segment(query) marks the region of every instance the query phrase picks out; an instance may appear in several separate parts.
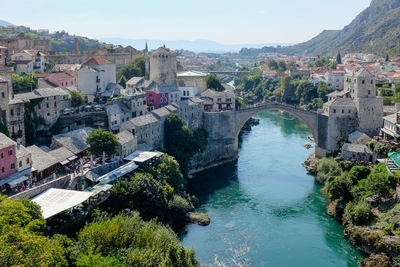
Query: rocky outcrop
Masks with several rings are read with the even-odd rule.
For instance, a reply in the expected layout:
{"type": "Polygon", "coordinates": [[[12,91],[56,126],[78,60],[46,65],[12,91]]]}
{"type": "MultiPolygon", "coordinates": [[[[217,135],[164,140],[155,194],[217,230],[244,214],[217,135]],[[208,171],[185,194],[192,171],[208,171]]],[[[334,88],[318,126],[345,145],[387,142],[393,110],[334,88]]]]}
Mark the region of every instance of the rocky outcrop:
{"type": "Polygon", "coordinates": [[[385,235],[381,230],[375,229],[371,227],[365,226],[348,226],[344,232],[344,236],[349,239],[350,242],[361,251],[369,255],[383,253],[389,257],[393,258],[400,255],[400,238],[397,236],[393,236],[385,235]]]}
{"type": "Polygon", "coordinates": [[[306,169],[309,172],[313,174],[315,174],[317,173],[317,169],[319,161],[319,159],[317,158],[315,153],[314,153],[310,155],[307,160],[303,163],[302,164],[306,169]]]}
{"type": "Polygon", "coordinates": [[[344,201],[340,200],[335,200],[329,203],[327,210],[328,210],[328,214],[334,218],[341,223],[342,223],[343,219],[343,215],[346,204],[344,201]]]}
{"type": "Polygon", "coordinates": [[[377,255],[372,255],[369,257],[363,260],[359,265],[359,267],[389,267],[393,266],[391,264],[390,258],[388,257],[384,254],[375,254],[377,255]]]}
{"type": "Polygon", "coordinates": [[[190,212],[188,214],[188,220],[190,223],[197,224],[202,226],[206,226],[210,224],[210,217],[206,214],[202,213],[190,212]]]}

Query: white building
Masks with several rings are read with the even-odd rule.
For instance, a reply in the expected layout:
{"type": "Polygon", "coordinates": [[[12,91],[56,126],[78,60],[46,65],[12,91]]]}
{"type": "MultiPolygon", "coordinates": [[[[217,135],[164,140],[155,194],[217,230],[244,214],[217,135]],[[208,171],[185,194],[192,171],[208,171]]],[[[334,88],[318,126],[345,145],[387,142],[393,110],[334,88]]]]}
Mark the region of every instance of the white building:
{"type": "Polygon", "coordinates": [[[345,71],[341,70],[333,70],[325,73],[324,77],[325,77],[327,85],[334,88],[338,90],[343,90],[344,88],[344,81],[345,71]]]}
{"type": "Polygon", "coordinates": [[[11,56],[11,60],[16,63],[15,64],[15,72],[23,75],[28,74],[35,71],[43,72],[46,70],[45,61],[45,54],[37,50],[24,50],[11,56]]]}
{"type": "Polygon", "coordinates": [[[207,90],[207,80],[208,74],[206,73],[195,71],[188,71],[184,72],[178,73],[177,77],[178,89],[180,92],[180,96],[181,100],[192,98],[207,90]]]}
{"type": "Polygon", "coordinates": [[[110,61],[99,56],[95,56],[83,63],[81,69],[78,70],[76,79],[77,81],[77,87],[78,91],[82,93],[89,102],[93,102],[96,95],[101,95],[106,92],[107,88],[111,87],[116,85],[116,65],[110,61]]]}

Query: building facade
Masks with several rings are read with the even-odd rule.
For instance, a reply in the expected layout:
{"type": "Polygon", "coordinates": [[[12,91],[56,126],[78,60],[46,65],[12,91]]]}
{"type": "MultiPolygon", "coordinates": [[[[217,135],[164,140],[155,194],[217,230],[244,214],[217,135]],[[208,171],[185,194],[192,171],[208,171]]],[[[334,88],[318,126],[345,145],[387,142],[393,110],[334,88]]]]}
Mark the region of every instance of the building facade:
{"type": "Polygon", "coordinates": [[[0,179],[6,178],[8,176],[16,172],[16,152],[15,150],[16,142],[15,142],[2,133],[0,133],[0,179]]]}

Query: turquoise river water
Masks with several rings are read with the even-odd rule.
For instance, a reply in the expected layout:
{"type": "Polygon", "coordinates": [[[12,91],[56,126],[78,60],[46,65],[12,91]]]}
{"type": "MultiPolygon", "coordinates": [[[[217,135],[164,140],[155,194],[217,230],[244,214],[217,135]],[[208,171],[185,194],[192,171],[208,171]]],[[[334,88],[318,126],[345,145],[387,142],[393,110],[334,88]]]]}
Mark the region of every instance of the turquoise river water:
{"type": "Polygon", "coordinates": [[[324,267],[357,266],[358,260],[363,257],[343,236],[343,227],[326,214],[326,200],[320,192],[320,187],[301,165],[314,149],[306,150],[303,145],[311,142],[307,139],[310,133],[305,124],[292,116],[275,111],[269,111],[256,116],[261,122],[251,132],[244,134],[240,146],[239,159],[236,164],[229,164],[201,173],[189,183],[189,190],[198,197],[201,203],[198,211],[207,213],[211,219],[211,224],[206,227],[188,225],[180,237],[185,247],[194,247],[202,266],[269,266],[324,267]]]}

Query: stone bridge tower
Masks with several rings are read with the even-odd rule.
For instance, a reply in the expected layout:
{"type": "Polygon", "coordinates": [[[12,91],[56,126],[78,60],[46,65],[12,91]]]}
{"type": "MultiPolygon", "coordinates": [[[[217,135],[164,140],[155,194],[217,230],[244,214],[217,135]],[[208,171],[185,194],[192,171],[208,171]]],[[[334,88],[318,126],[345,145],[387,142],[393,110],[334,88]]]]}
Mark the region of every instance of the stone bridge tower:
{"type": "Polygon", "coordinates": [[[177,67],[177,62],[176,57],[176,53],[167,48],[164,46],[159,48],[151,53],[150,58],[150,80],[158,83],[164,86],[171,87],[176,87],[177,67]]]}

